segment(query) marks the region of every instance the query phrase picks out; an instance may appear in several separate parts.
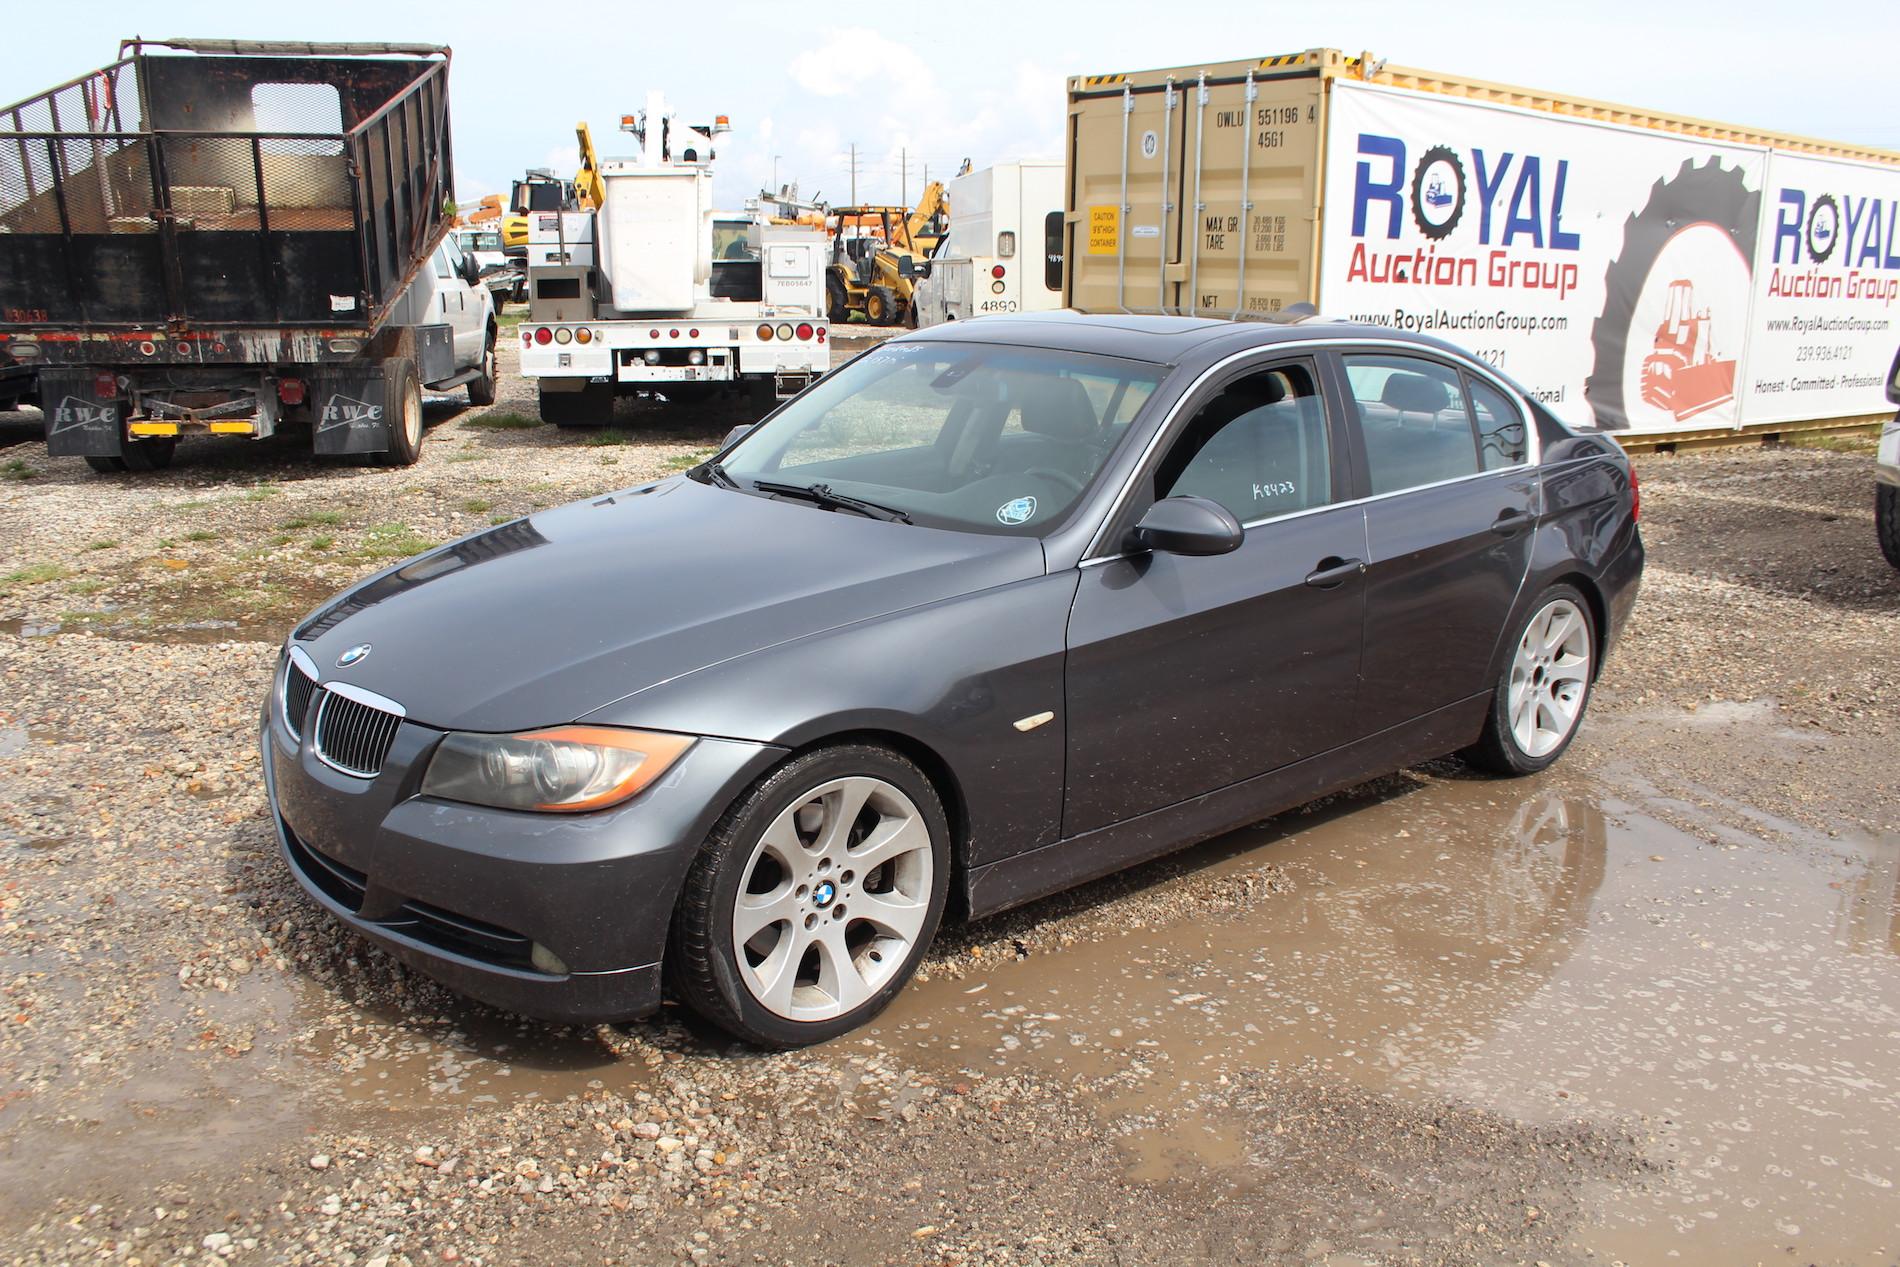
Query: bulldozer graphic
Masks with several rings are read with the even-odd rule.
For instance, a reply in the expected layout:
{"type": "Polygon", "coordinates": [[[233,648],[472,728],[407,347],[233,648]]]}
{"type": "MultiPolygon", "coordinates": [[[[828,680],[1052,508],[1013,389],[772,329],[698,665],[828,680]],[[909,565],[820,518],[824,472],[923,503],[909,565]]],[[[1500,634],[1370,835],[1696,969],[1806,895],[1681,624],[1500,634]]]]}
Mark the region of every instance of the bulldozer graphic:
{"type": "Polygon", "coordinates": [[[1695,310],[1692,281],[1680,278],[1670,282],[1663,319],[1656,331],[1652,350],[1644,359],[1641,374],[1641,397],[1646,403],[1670,413],[1680,422],[1733,400],[1737,360],[1719,358],[1713,347],[1711,310],[1695,310]]]}

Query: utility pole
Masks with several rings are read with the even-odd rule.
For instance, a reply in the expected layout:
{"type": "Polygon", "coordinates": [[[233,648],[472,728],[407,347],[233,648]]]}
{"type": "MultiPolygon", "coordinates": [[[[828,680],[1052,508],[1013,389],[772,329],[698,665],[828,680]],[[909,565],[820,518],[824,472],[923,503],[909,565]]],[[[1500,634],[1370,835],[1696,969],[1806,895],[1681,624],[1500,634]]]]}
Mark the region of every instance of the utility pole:
{"type": "Polygon", "coordinates": [[[778,165],[781,155],[775,154],[772,157],[772,175],[771,190],[776,195],[779,191],[780,187],[778,183],[777,176],[778,165]]]}
{"type": "Polygon", "coordinates": [[[907,149],[900,146],[901,194],[901,204],[906,207],[910,206],[908,196],[908,172],[907,149]]]}
{"type": "Polygon", "coordinates": [[[850,148],[849,173],[850,181],[850,205],[857,205],[856,184],[858,169],[857,147],[855,143],[851,143],[850,148]]]}

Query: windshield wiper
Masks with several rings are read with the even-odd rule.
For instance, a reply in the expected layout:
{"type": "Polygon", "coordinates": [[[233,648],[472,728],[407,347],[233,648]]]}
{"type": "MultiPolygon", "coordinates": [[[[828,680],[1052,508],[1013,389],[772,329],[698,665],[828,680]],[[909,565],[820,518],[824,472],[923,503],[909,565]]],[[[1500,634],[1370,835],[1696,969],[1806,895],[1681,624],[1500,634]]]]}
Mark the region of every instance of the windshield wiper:
{"type": "Polygon", "coordinates": [[[762,492],[806,500],[825,508],[849,510],[880,520],[909,524],[913,521],[905,511],[834,491],[822,482],[805,485],[755,480],[752,487],[762,492]]]}
{"type": "Polygon", "coordinates": [[[720,486],[732,489],[741,489],[741,484],[728,473],[719,461],[714,460],[703,463],[699,469],[705,473],[711,482],[720,486]]]}

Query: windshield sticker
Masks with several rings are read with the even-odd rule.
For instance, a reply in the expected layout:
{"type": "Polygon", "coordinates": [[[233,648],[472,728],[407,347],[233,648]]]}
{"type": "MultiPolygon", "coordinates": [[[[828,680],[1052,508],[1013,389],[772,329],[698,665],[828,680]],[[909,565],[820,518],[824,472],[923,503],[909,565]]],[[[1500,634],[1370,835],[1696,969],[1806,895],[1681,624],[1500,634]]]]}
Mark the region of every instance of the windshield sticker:
{"type": "Polygon", "coordinates": [[[1033,496],[1023,496],[1006,503],[997,509],[996,517],[999,522],[1006,525],[1016,525],[1028,521],[1036,513],[1037,499],[1033,496]]]}

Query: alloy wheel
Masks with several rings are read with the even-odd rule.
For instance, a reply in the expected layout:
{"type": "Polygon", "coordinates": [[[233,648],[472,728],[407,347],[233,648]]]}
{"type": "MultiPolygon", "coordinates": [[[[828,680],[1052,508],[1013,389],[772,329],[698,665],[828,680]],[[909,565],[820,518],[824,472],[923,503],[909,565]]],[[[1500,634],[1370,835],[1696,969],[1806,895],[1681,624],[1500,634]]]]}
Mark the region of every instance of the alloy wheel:
{"type": "Polygon", "coordinates": [[[1556,598],[1544,606],[1528,623],[1512,662],[1507,692],[1509,729],[1516,746],[1529,758],[1542,758],[1562,746],[1577,724],[1586,698],[1591,666],[1591,640],[1588,621],[1575,603],[1566,598],[1556,598]]]}
{"type": "Polygon", "coordinates": [[[746,991],[774,1016],[804,1022],[828,1020],[849,1013],[869,1001],[909,960],[926,924],[936,875],[930,833],[922,812],[901,789],[879,778],[856,775],[821,783],[778,814],[751,851],[734,904],[732,927],[733,950],[746,991]]]}

